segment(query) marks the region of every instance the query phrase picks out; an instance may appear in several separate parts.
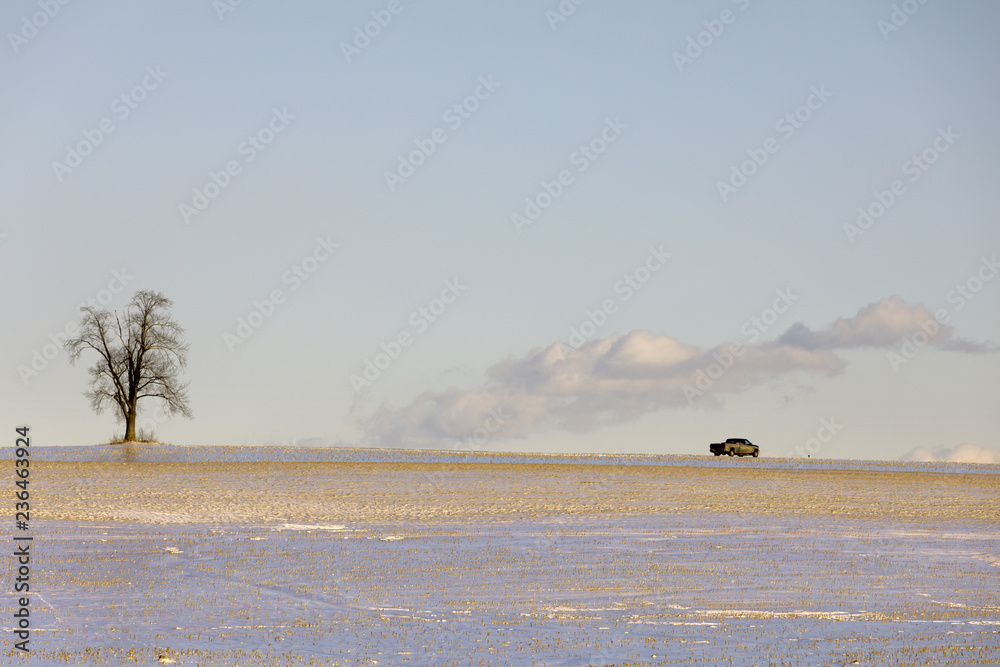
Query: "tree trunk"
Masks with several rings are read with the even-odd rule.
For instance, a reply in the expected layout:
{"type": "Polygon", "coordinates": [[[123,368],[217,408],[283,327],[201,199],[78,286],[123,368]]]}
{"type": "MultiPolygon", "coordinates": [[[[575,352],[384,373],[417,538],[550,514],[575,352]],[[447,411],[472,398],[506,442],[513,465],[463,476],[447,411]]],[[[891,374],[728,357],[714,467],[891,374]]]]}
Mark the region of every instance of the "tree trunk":
{"type": "Polygon", "coordinates": [[[124,439],[127,443],[136,440],[135,426],[136,416],[136,411],[134,407],[131,407],[126,414],[126,429],[124,439]]]}

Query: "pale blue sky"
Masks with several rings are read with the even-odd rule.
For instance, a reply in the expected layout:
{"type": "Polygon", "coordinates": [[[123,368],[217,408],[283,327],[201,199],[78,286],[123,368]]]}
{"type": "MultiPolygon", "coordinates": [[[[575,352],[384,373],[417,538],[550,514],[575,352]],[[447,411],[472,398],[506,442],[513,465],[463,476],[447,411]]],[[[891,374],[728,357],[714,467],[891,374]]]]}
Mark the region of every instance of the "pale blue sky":
{"type": "Polygon", "coordinates": [[[62,353],[25,382],[20,368],[122,269],[135,277],[110,305],[121,308],[137,288],[164,291],[189,335],[192,421],[169,420],[156,428],[161,439],[179,444],[252,444],[303,441],[450,447],[480,427],[492,402],[522,414],[490,437],[488,449],[705,453],[708,443],[730,436],[750,437],[772,455],[783,455],[815,434],[823,417],[845,424],[819,456],[894,459],[917,446],[1000,446],[996,399],[1000,355],[984,351],[1000,338],[1000,280],[990,281],[959,311],[947,295],[1000,250],[998,180],[1000,173],[1000,47],[995,38],[1000,8],[987,0],[925,4],[886,40],[878,22],[891,20],[893,2],[585,2],[553,31],[546,16],[559,2],[400,2],[401,11],[348,64],[340,45],[390,4],[246,1],[220,19],[211,2],[68,3],[29,38],[18,39],[41,5],[19,0],[0,8],[0,67],[3,212],[0,266],[5,278],[2,395],[8,424],[29,422],[41,444],[89,444],[106,438],[116,428],[110,414],[94,416],[84,400],[87,359],[73,368],[62,353]],[[660,355],[675,342],[694,352],[668,375],[694,371],[770,306],[783,288],[798,297],[760,339],[772,341],[798,321],[818,331],[895,296],[906,306],[888,318],[905,334],[922,311],[949,310],[949,337],[975,340],[977,352],[948,350],[944,337],[894,373],[886,357],[902,337],[827,346],[844,367],[807,367],[789,350],[763,358],[746,379],[729,373],[702,403],[689,404],[665,378],[660,355]],[[648,331],[613,385],[601,384],[618,357],[597,357],[579,386],[563,394],[566,364],[544,383],[531,353],[564,341],[608,297],[620,306],[592,339],[648,331]],[[248,340],[230,352],[223,337],[275,288],[288,298],[248,340]],[[886,214],[852,244],[842,228],[898,178],[906,188],[886,214]],[[518,233],[510,219],[565,169],[574,179],[534,224],[518,233]],[[350,380],[403,330],[414,340],[372,385],[357,393],[350,380]],[[448,138],[392,193],[384,175],[438,127],[448,138]],[[228,187],[187,225],[178,210],[232,159],[240,166],[228,187]],[[716,184],[771,137],[779,149],[724,202],[716,184]],[[60,182],[52,165],[107,117],[115,128],[60,182]],[[672,256],[627,303],[614,285],[645,262],[651,245],[672,256]],[[281,277],[313,252],[319,236],[341,246],[298,290],[281,277]],[[673,57],[725,10],[733,19],[682,72],[673,57]],[[420,333],[410,315],[439,296],[449,278],[468,288],[420,333]],[[902,169],[948,128],[958,136],[915,183],[902,169]],[[269,123],[276,110],[295,116],[250,163],[239,146],[269,123]],[[600,135],[609,118],[626,127],[582,173],[574,152],[600,135]],[[789,138],[775,123],[808,101],[813,87],[832,93],[789,138]],[[499,84],[456,129],[443,114],[477,90],[481,77],[499,84]],[[124,119],[115,100],[144,81],[152,85],[124,119]],[[528,375],[502,381],[488,372],[502,362],[528,375]]]}

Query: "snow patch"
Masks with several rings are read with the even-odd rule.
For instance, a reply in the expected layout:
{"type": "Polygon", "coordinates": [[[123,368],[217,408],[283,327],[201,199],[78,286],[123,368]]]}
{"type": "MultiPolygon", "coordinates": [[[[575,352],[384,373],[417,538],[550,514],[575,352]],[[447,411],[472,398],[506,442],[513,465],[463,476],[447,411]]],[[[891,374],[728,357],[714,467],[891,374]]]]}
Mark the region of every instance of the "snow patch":
{"type": "Polygon", "coordinates": [[[275,530],[299,530],[310,531],[317,530],[340,531],[346,530],[346,526],[339,524],[293,524],[287,523],[273,529],[275,530]]]}

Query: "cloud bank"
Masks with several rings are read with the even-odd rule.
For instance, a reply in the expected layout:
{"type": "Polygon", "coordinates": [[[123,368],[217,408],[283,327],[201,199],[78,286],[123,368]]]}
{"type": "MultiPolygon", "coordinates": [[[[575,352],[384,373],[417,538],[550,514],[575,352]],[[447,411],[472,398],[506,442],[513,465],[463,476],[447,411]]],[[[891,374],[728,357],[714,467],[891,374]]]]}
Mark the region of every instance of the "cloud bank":
{"type": "Polygon", "coordinates": [[[706,350],[643,329],[591,341],[575,349],[559,343],[531,350],[521,358],[509,357],[488,369],[486,381],[478,388],[421,394],[405,407],[382,406],[361,423],[367,445],[386,447],[442,447],[487,430],[491,437],[523,437],[540,429],[553,427],[583,432],[601,425],[631,421],[647,413],[701,402],[718,403],[720,394],[748,391],[778,376],[796,372],[832,376],[843,372],[848,363],[835,352],[855,348],[894,348],[906,337],[923,330],[929,346],[965,353],[991,352],[996,346],[955,338],[951,327],[938,323],[923,305],[912,306],[895,296],[864,307],[853,317],[836,319],[829,327],[817,331],[797,322],[776,340],[752,347],[728,342],[706,350]]]}
{"type": "Polygon", "coordinates": [[[1000,464],[1000,450],[981,447],[967,443],[950,448],[942,445],[933,448],[917,447],[900,457],[899,461],[934,462],[1000,464]]]}

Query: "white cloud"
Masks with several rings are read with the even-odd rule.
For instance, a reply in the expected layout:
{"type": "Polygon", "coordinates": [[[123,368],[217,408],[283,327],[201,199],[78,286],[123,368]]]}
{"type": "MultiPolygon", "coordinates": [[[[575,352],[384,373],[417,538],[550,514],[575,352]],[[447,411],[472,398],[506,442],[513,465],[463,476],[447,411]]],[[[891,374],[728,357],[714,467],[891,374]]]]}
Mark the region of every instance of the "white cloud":
{"type": "MultiPolygon", "coordinates": [[[[630,421],[646,413],[688,405],[695,393],[698,399],[718,404],[721,394],[742,392],[793,372],[833,375],[843,372],[848,363],[834,352],[839,349],[862,347],[887,348],[896,345],[903,336],[911,335],[933,318],[923,305],[911,306],[894,296],[862,308],[855,317],[839,318],[824,330],[814,331],[802,324],[796,324],[775,341],[747,347],[734,356],[730,342],[705,350],[644,329],[591,341],[576,349],[557,343],[499,362],[487,371],[488,380],[479,388],[421,394],[405,407],[382,406],[362,423],[369,444],[383,446],[442,446],[466,437],[481,427],[489,409],[501,409],[509,416],[494,437],[522,437],[549,426],[584,432],[602,424],[630,421]]],[[[957,346],[951,326],[937,325],[929,344],[966,353],[989,351],[996,347],[967,341],[957,346]]]]}
{"type": "Polygon", "coordinates": [[[945,349],[970,353],[992,352],[996,349],[994,345],[953,338],[953,327],[938,323],[932,314],[921,304],[910,306],[898,296],[891,296],[860,309],[855,317],[839,318],[823,331],[813,331],[801,323],[795,324],[778,339],[777,343],[808,349],[833,349],[859,347],[885,347],[898,343],[901,338],[922,331],[928,334],[931,342],[945,349]]]}
{"type": "Polygon", "coordinates": [[[934,462],[970,463],[1000,464],[1000,450],[986,448],[966,443],[950,448],[942,445],[933,448],[917,447],[900,457],[899,461],[934,462]]]}

